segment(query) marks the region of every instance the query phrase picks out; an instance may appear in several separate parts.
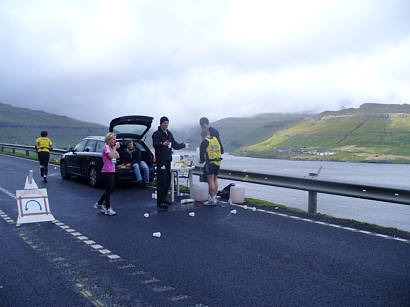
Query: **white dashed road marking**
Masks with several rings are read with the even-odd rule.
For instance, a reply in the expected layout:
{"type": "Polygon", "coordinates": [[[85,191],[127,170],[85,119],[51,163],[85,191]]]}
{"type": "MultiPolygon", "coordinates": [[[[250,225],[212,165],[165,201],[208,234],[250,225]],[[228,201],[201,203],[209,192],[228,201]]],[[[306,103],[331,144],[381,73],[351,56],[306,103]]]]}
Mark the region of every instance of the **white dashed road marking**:
{"type": "MultiPolygon", "coordinates": [[[[304,221],[332,227],[348,230],[353,232],[357,232],[365,234],[370,235],[381,237],[387,239],[391,239],[407,243],[410,243],[410,240],[405,239],[376,233],[374,232],[365,231],[356,229],[349,227],[344,227],[339,225],[318,221],[317,221],[305,218],[302,218],[290,215],[275,212],[262,209],[258,209],[257,211],[264,213],[276,215],[294,219],[296,219],[304,221]]],[[[249,208],[245,205],[234,204],[232,203],[231,205],[243,208],[245,211],[249,208]]]]}
{"type": "Polygon", "coordinates": [[[117,255],[108,255],[107,257],[112,260],[120,259],[121,257],[117,255]]]}
{"type": "Polygon", "coordinates": [[[16,198],[15,194],[13,194],[7,190],[1,187],[0,186],[0,191],[4,193],[10,197],[16,199],[16,198]]]}
{"type": "MultiPolygon", "coordinates": [[[[70,227],[58,220],[54,220],[52,223],[74,236],[100,253],[108,258],[112,262],[117,261],[121,261],[121,256],[112,254],[110,250],[106,249],[101,245],[92,240],[89,240],[87,236],[83,236],[81,233],[70,227]]],[[[161,292],[172,291],[176,289],[171,286],[152,287],[153,292],[161,292]]],[[[169,298],[170,301],[180,301],[185,300],[190,298],[190,296],[184,295],[177,295],[169,298]]],[[[160,279],[154,277],[140,282],[143,284],[148,285],[160,282],[160,279]]],[[[14,223],[14,221],[7,216],[1,209],[0,211],[0,216],[5,220],[10,223],[14,223]]],[[[136,267],[132,263],[127,265],[117,267],[118,270],[132,269],[136,267]]],[[[0,191],[11,197],[15,199],[16,197],[11,193],[4,188],[0,187],[0,191]]],[[[148,274],[144,270],[140,270],[132,273],[130,274],[134,276],[148,274]]],[[[64,261],[66,259],[59,257],[50,260],[54,262],[64,261]]],[[[195,304],[195,306],[202,306],[202,304],[195,304]]],[[[4,288],[0,285],[0,289],[4,288]]]]}

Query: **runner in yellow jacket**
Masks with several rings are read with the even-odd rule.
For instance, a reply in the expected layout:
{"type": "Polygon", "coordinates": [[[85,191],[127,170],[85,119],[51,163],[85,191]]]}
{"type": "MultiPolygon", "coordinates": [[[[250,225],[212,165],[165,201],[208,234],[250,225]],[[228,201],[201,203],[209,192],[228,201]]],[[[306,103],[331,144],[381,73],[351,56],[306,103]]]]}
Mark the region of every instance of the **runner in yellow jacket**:
{"type": "Polygon", "coordinates": [[[49,151],[54,149],[53,148],[52,141],[47,137],[48,133],[47,131],[41,131],[41,137],[37,138],[35,143],[35,147],[38,154],[38,159],[40,163],[40,167],[41,177],[42,177],[44,182],[47,182],[48,166],[49,159],[50,155],[49,151]]]}
{"type": "Polygon", "coordinates": [[[211,136],[208,129],[204,129],[201,133],[203,140],[200,145],[200,163],[205,163],[204,171],[207,176],[207,178],[209,189],[209,200],[204,204],[209,205],[217,205],[217,200],[216,196],[218,191],[218,186],[217,177],[221,163],[222,158],[221,155],[221,146],[217,138],[211,136]]]}

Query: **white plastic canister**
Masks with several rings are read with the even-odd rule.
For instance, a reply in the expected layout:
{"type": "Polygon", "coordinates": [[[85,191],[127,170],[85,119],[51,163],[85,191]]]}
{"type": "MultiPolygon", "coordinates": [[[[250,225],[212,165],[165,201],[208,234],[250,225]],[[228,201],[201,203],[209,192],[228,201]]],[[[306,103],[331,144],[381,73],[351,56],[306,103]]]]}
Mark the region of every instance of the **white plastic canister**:
{"type": "Polygon", "coordinates": [[[208,184],[204,182],[198,182],[200,183],[195,183],[193,186],[193,193],[195,201],[204,201],[208,200],[209,191],[208,186],[208,184]]]}
{"type": "Polygon", "coordinates": [[[244,203],[245,199],[245,189],[243,186],[239,185],[234,185],[236,186],[231,186],[230,191],[230,198],[232,203],[240,204],[244,203]]]}

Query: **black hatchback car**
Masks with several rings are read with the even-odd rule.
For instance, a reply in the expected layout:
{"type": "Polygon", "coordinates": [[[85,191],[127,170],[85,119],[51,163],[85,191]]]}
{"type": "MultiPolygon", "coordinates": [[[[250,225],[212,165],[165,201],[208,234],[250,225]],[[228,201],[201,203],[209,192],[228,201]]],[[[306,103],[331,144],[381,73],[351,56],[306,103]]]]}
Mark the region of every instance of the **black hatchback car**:
{"type": "MultiPolygon", "coordinates": [[[[118,150],[120,157],[117,161],[116,169],[115,173],[117,182],[125,180],[136,180],[133,169],[125,166],[121,165],[121,154],[126,148],[126,141],[133,140],[134,147],[138,148],[141,152],[142,159],[146,162],[150,170],[150,181],[154,176],[154,157],[152,153],[145,143],[143,139],[151,126],[153,118],[146,116],[132,115],[130,116],[125,116],[113,119],[110,123],[109,131],[115,133],[121,146],[118,150]]],[[[60,163],[60,170],[62,179],[69,179],[72,175],[79,176],[86,178],[91,186],[97,186],[101,184],[101,170],[103,165],[102,156],[102,149],[105,144],[104,140],[106,136],[89,136],[80,141],[77,145],[62,156],[60,163]]]]}

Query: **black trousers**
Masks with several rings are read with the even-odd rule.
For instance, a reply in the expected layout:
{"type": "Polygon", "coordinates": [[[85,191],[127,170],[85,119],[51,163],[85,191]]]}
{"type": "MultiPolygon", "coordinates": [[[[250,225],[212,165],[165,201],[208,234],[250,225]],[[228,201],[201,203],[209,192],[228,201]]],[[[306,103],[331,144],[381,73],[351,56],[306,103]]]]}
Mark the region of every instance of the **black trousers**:
{"type": "Polygon", "coordinates": [[[157,205],[159,205],[165,202],[166,200],[171,181],[171,161],[157,161],[157,205]]]}
{"type": "Polygon", "coordinates": [[[38,152],[38,158],[40,165],[41,178],[42,177],[47,176],[48,172],[48,168],[49,158],[50,155],[48,151],[42,151],[38,152]]]}
{"type": "Polygon", "coordinates": [[[105,201],[105,205],[108,210],[110,207],[110,197],[113,192],[114,192],[115,184],[115,173],[105,173],[103,172],[101,173],[105,188],[105,191],[100,198],[98,202],[99,205],[102,205],[105,201]]]}

